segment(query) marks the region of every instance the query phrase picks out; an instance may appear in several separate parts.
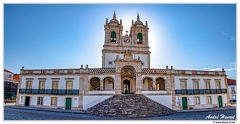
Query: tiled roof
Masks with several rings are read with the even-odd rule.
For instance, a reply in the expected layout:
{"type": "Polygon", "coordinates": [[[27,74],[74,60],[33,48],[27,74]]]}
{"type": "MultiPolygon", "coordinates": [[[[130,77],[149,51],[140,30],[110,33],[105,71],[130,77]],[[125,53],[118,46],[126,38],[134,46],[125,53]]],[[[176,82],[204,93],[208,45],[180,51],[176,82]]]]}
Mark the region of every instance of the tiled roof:
{"type": "Polygon", "coordinates": [[[115,68],[89,68],[90,75],[91,74],[96,74],[109,73],[115,73],[115,68]]]}
{"type": "Polygon", "coordinates": [[[13,76],[13,80],[16,80],[14,81],[20,82],[20,75],[18,74],[14,74],[13,76]]]}
{"type": "Polygon", "coordinates": [[[154,74],[159,73],[166,73],[166,70],[164,69],[153,69],[147,68],[143,68],[142,71],[143,74],[151,74],[156,73],[154,74]]]}
{"type": "Polygon", "coordinates": [[[12,73],[12,74],[14,73],[6,69],[4,69],[4,72],[12,73]]]}
{"type": "Polygon", "coordinates": [[[227,82],[229,84],[235,84],[236,86],[236,80],[232,79],[229,79],[228,77],[227,82]]]}

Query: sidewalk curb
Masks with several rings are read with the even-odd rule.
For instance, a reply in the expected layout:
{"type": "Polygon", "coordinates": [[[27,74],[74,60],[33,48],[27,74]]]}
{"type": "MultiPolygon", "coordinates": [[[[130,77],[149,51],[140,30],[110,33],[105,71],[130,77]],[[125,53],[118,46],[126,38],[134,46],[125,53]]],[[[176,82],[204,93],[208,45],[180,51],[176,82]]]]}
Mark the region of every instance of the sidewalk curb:
{"type": "Polygon", "coordinates": [[[8,106],[8,107],[16,109],[32,110],[40,111],[55,112],[67,113],[82,114],[89,114],[89,112],[82,110],[66,110],[56,109],[42,108],[29,107],[15,106],[8,106]]]}
{"type": "Polygon", "coordinates": [[[236,110],[236,107],[226,107],[222,108],[210,108],[198,109],[184,110],[174,110],[178,112],[177,113],[193,112],[203,112],[216,111],[232,110],[236,110]]]}

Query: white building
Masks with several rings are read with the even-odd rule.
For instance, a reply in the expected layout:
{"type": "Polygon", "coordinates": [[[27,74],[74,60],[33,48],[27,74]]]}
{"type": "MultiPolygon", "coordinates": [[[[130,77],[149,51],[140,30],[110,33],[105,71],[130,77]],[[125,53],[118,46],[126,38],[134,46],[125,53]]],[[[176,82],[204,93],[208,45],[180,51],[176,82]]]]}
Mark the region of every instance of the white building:
{"type": "Polygon", "coordinates": [[[232,79],[227,79],[228,87],[228,89],[229,93],[228,91],[229,95],[231,104],[236,104],[236,80],[232,79]]]}
{"type": "Polygon", "coordinates": [[[110,97],[116,94],[142,94],[174,110],[181,109],[212,108],[210,107],[223,107],[229,104],[229,97],[227,87],[227,80],[225,70],[219,71],[185,70],[174,69],[172,65],[169,69],[167,65],[165,69],[154,69],[150,68],[150,56],[148,34],[148,27],[147,20],[144,25],[140,20],[140,16],[137,14],[137,21],[132,21],[132,24],[129,35],[126,31],[125,35],[122,34],[123,29],[122,22],[116,19],[116,15],[114,11],[113,18],[109,22],[106,18],[105,31],[105,39],[102,52],[102,68],[90,68],[87,66],[74,69],[41,69],[37,70],[21,68],[21,82],[19,86],[19,90],[17,102],[16,104],[20,106],[27,106],[68,109],[85,110],[110,97]]]}

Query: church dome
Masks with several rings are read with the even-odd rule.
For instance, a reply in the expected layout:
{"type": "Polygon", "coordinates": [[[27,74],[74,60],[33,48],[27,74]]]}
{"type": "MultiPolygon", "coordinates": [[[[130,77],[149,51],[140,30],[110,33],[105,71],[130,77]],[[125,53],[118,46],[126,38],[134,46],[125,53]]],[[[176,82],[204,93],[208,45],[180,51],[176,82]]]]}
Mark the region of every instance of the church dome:
{"type": "Polygon", "coordinates": [[[138,21],[135,21],[135,25],[143,25],[143,24],[140,20],[136,20],[138,21]]]}
{"type": "Polygon", "coordinates": [[[117,19],[112,19],[111,18],[110,23],[119,23],[117,19]]]}
{"type": "Polygon", "coordinates": [[[119,24],[119,22],[116,18],[116,14],[114,10],[113,19],[110,20],[109,24],[114,23],[112,24],[116,23],[119,24]]]}
{"type": "Polygon", "coordinates": [[[135,21],[134,25],[143,25],[142,21],[140,21],[140,17],[138,12],[137,15],[137,21],[135,21]]]}

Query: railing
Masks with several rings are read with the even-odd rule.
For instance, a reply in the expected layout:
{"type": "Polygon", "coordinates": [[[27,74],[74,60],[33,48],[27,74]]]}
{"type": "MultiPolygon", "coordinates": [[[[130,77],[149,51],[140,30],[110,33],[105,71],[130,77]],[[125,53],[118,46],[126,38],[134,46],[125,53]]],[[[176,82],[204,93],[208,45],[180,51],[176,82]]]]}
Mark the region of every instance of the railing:
{"type": "Polygon", "coordinates": [[[22,94],[48,94],[63,95],[77,95],[79,94],[79,90],[72,90],[60,89],[56,90],[50,89],[19,89],[19,93],[22,94]]]}
{"type": "Polygon", "coordinates": [[[175,90],[175,92],[176,94],[189,95],[204,94],[218,94],[227,93],[227,89],[184,89],[182,90],[175,90]]]}

